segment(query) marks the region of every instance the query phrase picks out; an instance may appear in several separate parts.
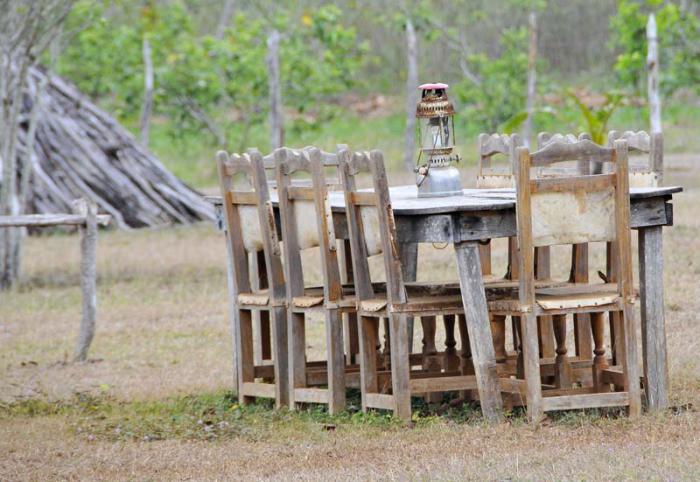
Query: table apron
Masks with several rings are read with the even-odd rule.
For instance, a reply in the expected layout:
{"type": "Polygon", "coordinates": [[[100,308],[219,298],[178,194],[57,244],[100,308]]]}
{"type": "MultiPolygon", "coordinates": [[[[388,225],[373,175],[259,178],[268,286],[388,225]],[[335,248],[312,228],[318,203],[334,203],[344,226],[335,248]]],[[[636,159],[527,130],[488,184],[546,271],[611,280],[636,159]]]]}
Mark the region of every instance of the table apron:
{"type": "MultiPolygon", "coordinates": [[[[400,243],[450,243],[517,236],[515,209],[503,209],[501,210],[463,211],[452,213],[419,215],[415,214],[403,215],[395,212],[397,236],[400,243]]],[[[655,226],[671,226],[673,222],[673,206],[669,195],[631,200],[631,228],[637,229],[655,226]]],[[[349,239],[345,214],[341,212],[333,212],[336,239],[349,239]]],[[[217,217],[216,222],[218,229],[223,229],[220,205],[218,205],[216,211],[217,217]]],[[[277,208],[275,210],[276,219],[279,215],[277,208]]]]}

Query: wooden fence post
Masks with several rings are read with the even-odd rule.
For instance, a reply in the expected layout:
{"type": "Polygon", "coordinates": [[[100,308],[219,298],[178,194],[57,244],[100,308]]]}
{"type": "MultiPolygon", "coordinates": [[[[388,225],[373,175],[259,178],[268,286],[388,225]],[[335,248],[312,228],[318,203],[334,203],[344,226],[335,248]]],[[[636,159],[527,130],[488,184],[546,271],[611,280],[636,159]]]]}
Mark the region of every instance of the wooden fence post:
{"type": "Polygon", "coordinates": [[[78,226],[81,237],[81,278],[82,300],[82,315],[78,340],[75,352],[75,361],[86,361],[89,348],[95,333],[96,305],[96,253],[97,231],[97,218],[96,214],[97,208],[95,204],[84,199],[80,199],[74,202],[74,211],[85,216],[85,224],[78,226]]]}
{"type": "Polygon", "coordinates": [[[418,101],[418,44],[417,37],[412,19],[408,18],[406,24],[407,67],[406,92],[406,125],[405,140],[404,165],[407,171],[412,172],[415,162],[416,149],[415,142],[416,105],[418,101]]]}
{"type": "Polygon", "coordinates": [[[525,146],[529,148],[532,135],[533,114],[536,92],[536,69],[537,47],[537,27],[536,12],[532,11],[529,16],[529,45],[528,60],[527,83],[527,93],[526,106],[527,116],[523,128],[523,141],[525,146]]]}
{"type": "Polygon", "coordinates": [[[144,94],[140,122],[140,140],[143,145],[147,147],[149,143],[151,117],[153,108],[154,86],[154,76],[151,49],[149,40],[144,33],[142,44],[142,51],[144,66],[144,94]]]}
{"type": "Polygon", "coordinates": [[[284,136],[283,117],[282,106],[280,76],[279,53],[280,33],[274,29],[270,34],[267,40],[267,53],[266,60],[268,75],[269,97],[269,121],[271,148],[275,149],[283,146],[284,136]]]}
{"type": "Polygon", "coordinates": [[[652,13],[648,18],[647,29],[648,51],[647,57],[648,95],[650,122],[651,132],[653,134],[662,132],[661,113],[661,104],[659,92],[659,69],[658,46],[657,29],[655,17],[652,13]]]}

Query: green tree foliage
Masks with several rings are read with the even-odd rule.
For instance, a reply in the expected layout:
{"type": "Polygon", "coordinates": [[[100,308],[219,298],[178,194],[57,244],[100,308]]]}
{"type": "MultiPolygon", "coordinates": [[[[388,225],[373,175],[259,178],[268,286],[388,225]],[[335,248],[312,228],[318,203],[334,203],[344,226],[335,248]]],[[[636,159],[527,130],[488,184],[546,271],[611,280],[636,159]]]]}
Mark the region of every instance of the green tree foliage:
{"type": "Polygon", "coordinates": [[[522,111],[525,105],[527,78],[527,29],[523,27],[505,29],[501,38],[500,55],[492,57],[482,53],[470,55],[467,59],[472,70],[479,77],[475,79],[465,78],[453,87],[459,103],[464,106],[465,116],[470,122],[481,126],[481,130],[495,132],[503,124],[522,111]]]}
{"type": "MultiPolygon", "coordinates": [[[[158,4],[129,1],[95,3],[90,1],[81,1],[68,22],[78,32],[60,59],[58,71],[73,81],[91,97],[99,99],[122,119],[131,119],[138,113],[142,99],[143,80],[142,39],[147,35],[152,47],[155,83],[155,114],[165,116],[173,123],[173,134],[215,125],[226,130],[239,121],[245,125],[244,132],[265,118],[267,83],[265,61],[267,32],[273,26],[283,32],[281,55],[283,98],[287,106],[301,113],[316,111],[319,104],[333,96],[358,86],[360,77],[355,74],[362,62],[366,47],[357,41],[355,30],[341,25],[341,11],[332,5],[322,7],[297,19],[279,13],[271,26],[262,18],[252,18],[242,13],[236,16],[223,38],[197,34],[184,4],[177,2],[158,4]]],[[[324,109],[323,116],[302,117],[307,127],[334,114],[333,109],[324,109]]]]}
{"type": "Polygon", "coordinates": [[[669,95],[679,88],[688,87],[700,93],[700,19],[689,11],[684,11],[676,3],[660,0],[619,0],[618,14],[611,19],[611,38],[612,46],[620,51],[615,64],[615,71],[621,84],[631,88],[638,93],[643,91],[646,77],[646,56],[647,50],[646,25],[649,13],[654,13],[656,17],[660,50],[661,73],[661,87],[664,94],[669,95]]]}

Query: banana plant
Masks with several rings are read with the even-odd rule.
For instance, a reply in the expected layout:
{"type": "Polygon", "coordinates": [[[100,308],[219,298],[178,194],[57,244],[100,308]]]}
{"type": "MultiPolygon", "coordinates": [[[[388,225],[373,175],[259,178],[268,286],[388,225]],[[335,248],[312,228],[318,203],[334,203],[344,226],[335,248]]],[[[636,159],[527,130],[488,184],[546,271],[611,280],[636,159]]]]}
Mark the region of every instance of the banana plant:
{"type": "Polygon", "coordinates": [[[578,108],[582,116],[584,123],[587,128],[582,130],[591,134],[591,140],[597,144],[603,145],[606,140],[606,136],[608,131],[608,124],[613,114],[625,98],[622,94],[615,92],[611,92],[605,93],[605,101],[602,105],[594,107],[586,105],[576,93],[574,90],[569,89],[565,92],[573,101],[578,108]]]}

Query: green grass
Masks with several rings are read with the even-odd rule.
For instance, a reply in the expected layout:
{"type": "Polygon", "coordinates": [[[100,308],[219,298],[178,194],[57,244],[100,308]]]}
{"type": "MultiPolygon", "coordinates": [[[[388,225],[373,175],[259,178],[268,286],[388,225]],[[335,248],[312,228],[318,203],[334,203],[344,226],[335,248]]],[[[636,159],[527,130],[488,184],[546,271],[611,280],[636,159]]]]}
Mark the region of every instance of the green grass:
{"type": "MultiPolygon", "coordinates": [[[[402,430],[406,427],[388,411],[370,411],[364,414],[360,409],[359,391],[351,391],[347,410],[331,416],[324,405],[315,405],[296,411],[274,410],[272,401],[263,400],[246,406],[240,406],[234,394],[224,391],[194,395],[176,396],[160,400],[122,401],[109,395],[109,387],[105,386],[101,394],[76,393],[72,398],[49,402],[44,398],[31,398],[0,405],[0,420],[18,417],[35,418],[56,416],[66,418],[74,433],[105,441],[201,440],[207,441],[241,438],[251,441],[268,441],[320,435],[326,432],[340,430],[383,431],[402,430]]],[[[428,406],[421,398],[413,397],[413,426],[419,429],[443,424],[452,425],[459,424],[480,425],[485,423],[477,405],[466,403],[444,409],[438,414],[435,405],[428,406]]],[[[563,426],[572,426],[626,419],[620,409],[561,412],[551,415],[551,423],[563,426]]],[[[517,426],[527,424],[524,410],[518,409],[507,414],[507,423],[517,426]]]]}

